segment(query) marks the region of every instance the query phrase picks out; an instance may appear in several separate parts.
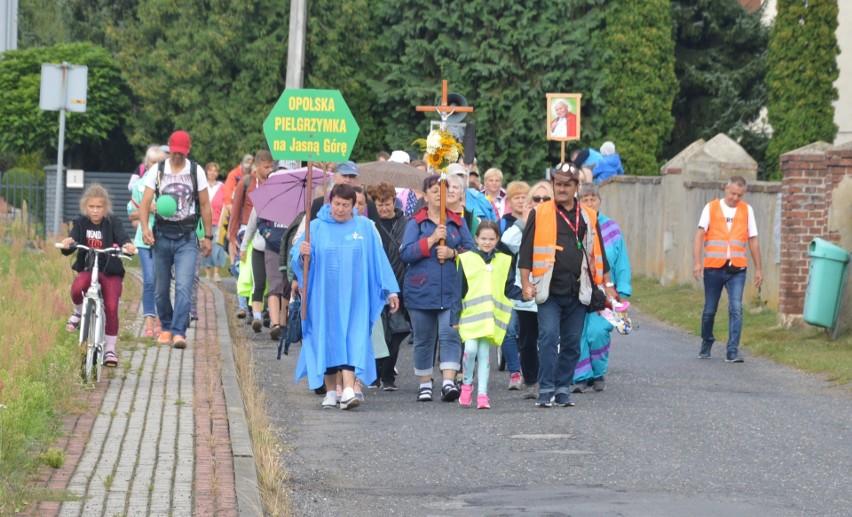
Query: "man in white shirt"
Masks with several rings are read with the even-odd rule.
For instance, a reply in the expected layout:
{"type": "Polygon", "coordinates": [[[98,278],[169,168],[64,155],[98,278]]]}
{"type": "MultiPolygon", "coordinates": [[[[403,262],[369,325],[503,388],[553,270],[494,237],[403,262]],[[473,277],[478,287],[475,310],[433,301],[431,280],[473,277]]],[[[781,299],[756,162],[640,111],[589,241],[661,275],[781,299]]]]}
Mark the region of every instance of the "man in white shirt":
{"type": "Polygon", "coordinates": [[[155,296],[158,315],[163,328],[157,342],[171,345],[181,350],[186,347],[186,329],[189,323],[192,288],[196,273],[197,254],[200,250],[204,256],[210,255],[212,244],[212,215],[206,175],[202,167],[186,158],[192,145],[189,134],[180,130],[174,132],[169,139],[170,157],[151,170],[144,178],[145,190],[140,207],[140,221],[144,243],[152,247],[153,251],[155,278],[155,296]],[[148,228],[149,211],[156,191],[159,199],[169,196],[175,199],[176,209],[173,214],[157,214],[155,228],[148,228]],[[175,272],[175,303],[172,307],[170,291],[172,266],[175,272]],[[198,236],[196,231],[199,219],[203,222],[203,234],[198,236]],[[196,178],[194,182],[191,175],[194,170],[196,178]]]}

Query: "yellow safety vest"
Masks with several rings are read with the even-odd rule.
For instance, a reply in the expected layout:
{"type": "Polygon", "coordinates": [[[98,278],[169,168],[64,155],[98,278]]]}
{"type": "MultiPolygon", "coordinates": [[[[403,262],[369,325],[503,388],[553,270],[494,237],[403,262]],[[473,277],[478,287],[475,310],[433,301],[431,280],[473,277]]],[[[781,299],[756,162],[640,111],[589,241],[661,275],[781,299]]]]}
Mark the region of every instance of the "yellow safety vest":
{"type": "Polygon", "coordinates": [[[476,251],[468,251],[459,255],[469,289],[462,301],[462,310],[459,325],[459,330],[462,342],[472,339],[488,338],[497,346],[501,345],[507,331],[513,305],[504,292],[511,264],[511,257],[504,253],[496,253],[490,263],[486,264],[482,257],[476,251]]]}

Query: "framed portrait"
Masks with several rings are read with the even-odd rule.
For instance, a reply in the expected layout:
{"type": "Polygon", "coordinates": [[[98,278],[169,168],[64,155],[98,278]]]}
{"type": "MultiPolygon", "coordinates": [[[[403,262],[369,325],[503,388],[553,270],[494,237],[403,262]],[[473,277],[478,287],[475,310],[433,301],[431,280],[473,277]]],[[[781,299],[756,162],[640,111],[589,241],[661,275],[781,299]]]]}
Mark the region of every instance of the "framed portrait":
{"type": "Polygon", "coordinates": [[[571,93],[547,93],[547,123],[546,128],[547,140],[562,141],[571,141],[580,139],[581,116],[581,94],[571,93]]]}

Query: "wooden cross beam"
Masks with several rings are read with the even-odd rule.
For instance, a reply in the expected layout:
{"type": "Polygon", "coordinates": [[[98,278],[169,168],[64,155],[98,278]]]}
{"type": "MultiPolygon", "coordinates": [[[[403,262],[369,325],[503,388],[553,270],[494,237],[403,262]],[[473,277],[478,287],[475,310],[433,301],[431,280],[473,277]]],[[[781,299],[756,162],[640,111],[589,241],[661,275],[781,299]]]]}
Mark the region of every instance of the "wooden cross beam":
{"type": "Polygon", "coordinates": [[[430,112],[435,111],[439,113],[471,113],[474,111],[473,107],[449,106],[447,101],[448,91],[448,80],[442,80],[442,91],[441,104],[438,106],[416,106],[416,112],[430,112]]]}

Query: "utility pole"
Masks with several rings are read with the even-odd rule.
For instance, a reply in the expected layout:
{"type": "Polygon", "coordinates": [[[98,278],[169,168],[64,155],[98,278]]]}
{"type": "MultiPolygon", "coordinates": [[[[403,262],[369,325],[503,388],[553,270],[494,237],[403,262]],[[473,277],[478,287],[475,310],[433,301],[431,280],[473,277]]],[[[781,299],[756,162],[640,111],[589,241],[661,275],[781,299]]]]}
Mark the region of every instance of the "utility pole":
{"type": "Polygon", "coordinates": [[[9,50],[13,50],[17,49],[17,42],[18,36],[17,32],[18,22],[18,0],[0,0],[0,53],[9,50]]]}
{"type": "Polygon", "coordinates": [[[288,54],[286,74],[285,88],[292,88],[301,89],[303,85],[304,66],[305,58],[305,42],[307,10],[307,0],[291,0],[290,16],[289,23],[288,54]]]}

